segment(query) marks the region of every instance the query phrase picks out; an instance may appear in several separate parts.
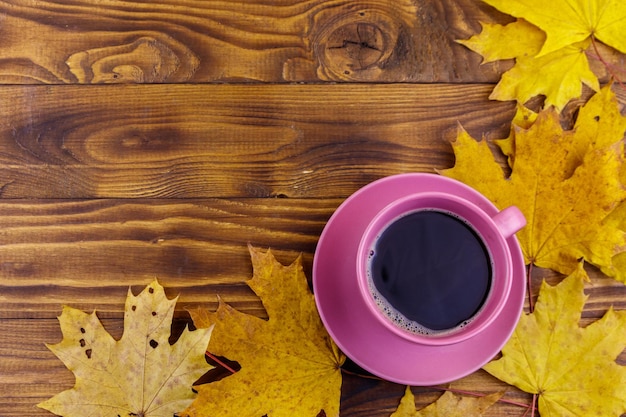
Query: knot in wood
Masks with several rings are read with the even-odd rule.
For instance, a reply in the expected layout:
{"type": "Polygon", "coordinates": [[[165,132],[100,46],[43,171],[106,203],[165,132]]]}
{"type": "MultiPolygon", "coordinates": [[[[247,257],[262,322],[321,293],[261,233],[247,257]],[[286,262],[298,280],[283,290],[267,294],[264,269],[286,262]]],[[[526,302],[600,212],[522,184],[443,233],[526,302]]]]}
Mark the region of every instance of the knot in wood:
{"type": "Polygon", "coordinates": [[[65,62],[78,83],[132,83],[179,82],[189,80],[198,68],[200,59],[186,46],[165,35],[159,35],[157,37],[141,36],[136,39],[126,40],[119,44],[113,44],[77,52],[71,55],[65,62]]]}
{"type": "Polygon", "coordinates": [[[326,48],[326,57],[336,65],[344,68],[344,75],[350,75],[352,72],[363,71],[380,62],[385,52],[385,45],[383,33],[380,28],[373,24],[364,22],[352,23],[342,26],[331,33],[326,48]]]}
{"type": "Polygon", "coordinates": [[[399,63],[398,45],[406,43],[406,34],[413,25],[416,13],[414,5],[409,0],[380,0],[375,2],[367,1],[357,4],[353,3],[342,7],[329,9],[315,16],[312,40],[313,52],[318,63],[317,74],[320,79],[344,81],[380,81],[386,79],[394,69],[390,62],[399,63]]]}

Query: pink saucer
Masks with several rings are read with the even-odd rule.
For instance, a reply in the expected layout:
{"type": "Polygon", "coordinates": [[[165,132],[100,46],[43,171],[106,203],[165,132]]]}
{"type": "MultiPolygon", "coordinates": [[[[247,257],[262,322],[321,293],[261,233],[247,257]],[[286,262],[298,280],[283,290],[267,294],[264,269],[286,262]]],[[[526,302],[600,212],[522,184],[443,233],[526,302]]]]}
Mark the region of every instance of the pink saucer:
{"type": "Polygon", "coordinates": [[[526,274],[524,260],[517,239],[513,236],[507,240],[514,263],[514,278],[509,298],[501,314],[488,329],[476,336],[460,343],[442,346],[417,345],[390,331],[374,317],[359,294],[358,284],[355,275],[355,264],[361,235],[377,212],[395,199],[418,192],[448,190],[466,198],[490,214],[497,213],[497,209],[490,201],[462,183],[439,175],[412,173],[387,177],[367,185],[348,198],[330,218],[320,237],[315,254],[313,266],[313,287],[318,310],[324,325],[335,342],[346,355],[362,368],[384,379],[401,384],[422,386],[446,383],[463,377],[479,369],[498,353],[511,335],[519,319],[524,302],[526,274]]]}

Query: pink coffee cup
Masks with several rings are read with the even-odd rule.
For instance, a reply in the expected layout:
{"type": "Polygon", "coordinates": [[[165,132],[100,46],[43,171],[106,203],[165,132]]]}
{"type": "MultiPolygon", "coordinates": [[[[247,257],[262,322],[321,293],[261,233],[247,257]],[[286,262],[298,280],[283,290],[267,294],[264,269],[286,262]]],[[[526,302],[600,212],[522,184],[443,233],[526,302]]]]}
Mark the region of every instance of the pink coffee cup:
{"type": "Polygon", "coordinates": [[[372,315],[390,331],[414,343],[435,346],[455,344],[471,338],[484,331],[498,317],[507,301],[513,280],[513,263],[507,240],[527,223],[523,215],[514,205],[491,216],[472,202],[460,196],[444,192],[430,191],[411,194],[395,200],[384,207],[372,218],[361,237],[356,256],[356,275],[360,294],[372,315]]]}

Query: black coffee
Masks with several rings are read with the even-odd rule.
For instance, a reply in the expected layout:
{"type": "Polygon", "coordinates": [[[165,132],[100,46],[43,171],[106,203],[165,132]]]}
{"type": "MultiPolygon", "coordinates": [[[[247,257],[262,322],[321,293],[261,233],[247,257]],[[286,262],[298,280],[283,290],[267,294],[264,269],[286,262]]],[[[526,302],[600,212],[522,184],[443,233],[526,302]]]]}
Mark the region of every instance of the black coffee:
{"type": "Polygon", "coordinates": [[[369,272],[374,295],[383,311],[400,326],[418,333],[435,333],[461,326],[469,320],[479,311],[487,296],[491,285],[492,266],[489,254],[482,241],[473,229],[460,219],[444,212],[431,210],[425,210],[409,214],[391,223],[380,236],[371,253],[369,272]]]}

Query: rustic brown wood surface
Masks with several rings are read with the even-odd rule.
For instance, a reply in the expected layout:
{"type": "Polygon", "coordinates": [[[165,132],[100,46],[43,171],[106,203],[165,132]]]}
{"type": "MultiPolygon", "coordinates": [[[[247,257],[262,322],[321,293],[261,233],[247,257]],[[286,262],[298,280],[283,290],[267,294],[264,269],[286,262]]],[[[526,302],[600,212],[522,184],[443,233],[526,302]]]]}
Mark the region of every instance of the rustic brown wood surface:
{"type": "MultiPolygon", "coordinates": [[[[454,165],[450,144],[460,123],[475,137],[500,138],[507,135],[515,104],[490,101],[487,96],[510,62],[480,65],[481,58],[453,41],[480,31],[479,21],[505,22],[510,19],[476,0],[266,0],[234,1],[0,0],[0,393],[0,416],[42,417],[52,415],[35,405],[74,384],[73,376],[44,345],[62,339],[57,319],[64,304],[90,312],[95,308],[112,336],[121,336],[124,300],[129,287],[136,291],[157,277],[171,296],[180,295],[174,328],[190,323],[185,307],[216,306],[216,294],[244,312],[264,317],[263,305],[245,284],[252,272],[246,244],[272,248],[282,262],[289,263],[301,252],[308,278],[318,237],[331,214],[352,192],[380,177],[405,172],[431,172],[454,165]]],[[[356,367],[347,367],[342,394],[341,416],[388,416],[398,405],[404,386],[359,376],[356,367]]],[[[626,287],[591,271],[594,277],[582,324],[599,317],[611,306],[626,309],[626,287]]],[[[507,389],[506,401],[530,404],[531,398],[480,371],[451,385],[454,389],[481,394],[507,389]]],[[[489,410],[487,416],[522,416],[527,409],[503,401],[489,410]]],[[[441,387],[414,387],[418,406],[429,404],[441,393],[441,387]]],[[[603,49],[606,58],[624,73],[625,56],[603,49]]],[[[560,277],[538,269],[533,276],[535,290],[542,278],[556,282],[560,277]]],[[[589,58],[606,83],[608,75],[595,56],[589,58]]],[[[621,102],[626,104],[626,92],[618,91],[621,102]]]]}

